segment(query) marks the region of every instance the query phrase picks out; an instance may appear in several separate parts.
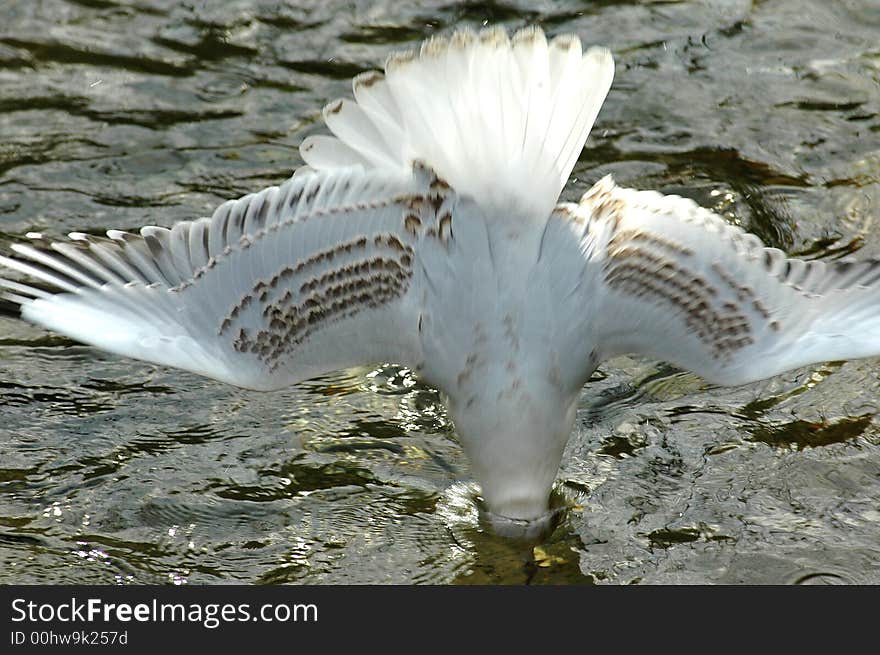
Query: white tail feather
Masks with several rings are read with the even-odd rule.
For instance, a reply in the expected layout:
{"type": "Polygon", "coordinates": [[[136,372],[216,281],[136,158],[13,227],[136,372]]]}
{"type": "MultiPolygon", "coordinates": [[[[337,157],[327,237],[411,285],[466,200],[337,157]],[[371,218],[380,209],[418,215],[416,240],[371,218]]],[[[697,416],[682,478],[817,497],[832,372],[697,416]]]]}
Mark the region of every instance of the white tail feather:
{"type": "Polygon", "coordinates": [[[316,170],[355,165],[387,169],[408,169],[416,161],[424,161],[461,194],[471,196],[482,205],[545,216],[550,212],[568,178],[611,85],[614,69],[611,53],[603,48],[592,48],[583,54],[577,36],[559,36],[548,43],[540,28],[523,29],[511,39],[498,28],[480,31],[460,30],[448,38],[434,38],[424,44],[419,53],[394,54],[387,62],[384,76],[374,71],[358,76],[353,82],[355,101],[337,100],[324,108],[325,121],[335,137],[320,136],[307,137],[300,148],[303,159],[316,170]]]}

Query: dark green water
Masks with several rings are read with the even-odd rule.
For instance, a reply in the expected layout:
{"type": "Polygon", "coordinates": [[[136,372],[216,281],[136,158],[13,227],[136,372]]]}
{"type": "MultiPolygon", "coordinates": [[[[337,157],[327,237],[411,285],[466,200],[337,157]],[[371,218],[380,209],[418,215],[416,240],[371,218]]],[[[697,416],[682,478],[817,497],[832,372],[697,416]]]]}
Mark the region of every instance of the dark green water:
{"type": "MultiPolygon", "coordinates": [[[[535,551],[493,536],[478,522],[467,466],[437,393],[395,366],[344,371],[271,395],[245,392],[178,372],[110,356],[0,317],[0,583],[432,582],[483,583],[770,583],[880,583],[880,381],[877,360],[825,364],[735,389],[718,389],[657,362],[619,357],[603,365],[583,392],[578,425],[560,473],[560,493],[574,506],[549,541],[535,551]]],[[[687,195],[760,235],[767,243],[808,258],[880,255],[880,3],[860,1],[567,2],[456,3],[125,0],[3,0],[0,4],[0,249],[19,233],[128,229],[206,215],[221,201],[282,181],[301,163],[296,146],[318,126],[321,106],[350,92],[349,77],[380,65],[388,52],[459,25],[540,23],[549,33],[576,32],[585,43],[610,46],[618,63],[615,82],[564,196],[572,200],[606,172],[623,185],[687,195]]]]}

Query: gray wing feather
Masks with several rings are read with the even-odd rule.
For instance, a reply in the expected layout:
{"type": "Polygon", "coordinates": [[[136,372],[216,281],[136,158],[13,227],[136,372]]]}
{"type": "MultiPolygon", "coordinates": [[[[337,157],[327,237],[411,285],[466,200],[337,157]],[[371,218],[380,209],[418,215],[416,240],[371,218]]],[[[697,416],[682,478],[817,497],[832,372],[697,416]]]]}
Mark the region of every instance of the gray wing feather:
{"type": "Polygon", "coordinates": [[[111,352],[181,368],[244,387],[271,389],[345,366],[388,360],[410,363],[419,359],[417,294],[412,292],[414,259],[425,230],[407,229],[412,225],[429,226],[436,218],[439,195],[452,193],[424,168],[417,166],[412,175],[366,172],[361,167],[298,174],[284,184],[222,204],[211,217],[177,224],[170,228],[147,226],[137,234],[109,230],[107,239],[74,232],[68,241],[50,242],[35,234],[30,243],[13,243],[11,256],[0,256],[0,266],[38,281],[30,284],[0,276],[0,297],[19,305],[22,318],[111,352]]]}
{"type": "Polygon", "coordinates": [[[594,280],[591,290],[595,311],[589,319],[589,331],[601,356],[636,352],[668,361],[691,370],[718,384],[737,384],[760,379],[809,363],[880,355],[880,261],[853,262],[804,261],[788,258],[781,250],[764,247],[760,240],[689,200],[653,192],[622,189],[607,178],[596,184],[572,210],[588,220],[589,228],[581,238],[594,280]]]}

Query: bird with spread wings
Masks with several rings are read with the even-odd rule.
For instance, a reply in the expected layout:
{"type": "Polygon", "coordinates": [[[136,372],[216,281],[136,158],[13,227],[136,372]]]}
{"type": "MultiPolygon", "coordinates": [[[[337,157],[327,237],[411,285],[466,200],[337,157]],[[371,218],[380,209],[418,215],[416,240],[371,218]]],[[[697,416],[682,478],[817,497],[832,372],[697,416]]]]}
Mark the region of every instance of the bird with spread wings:
{"type": "Polygon", "coordinates": [[[671,362],[721,385],[743,384],[814,362],[880,355],[880,265],[876,262],[807,262],[791,259],[686,198],[620,188],[606,176],[574,204],[558,200],[612,83],[614,63],[606,48],[583,50],[577,36],[560,36],[548,41],[541,30],[529,27],[509,37],[502,29],[463,30],[427,41],[418,52],[391,55],[383,73],[363,73],[353,80],[354,98],[329,103],[322,115],[332,135],[311,136],[300,145],[305,165],[283,184],[223,204],[209,217],[130,233],[110,230],[104,238],[76,232],[57,242],[32,233],[1,259],[0,297],[15,304],[24,320],[114,353],[186,370],[241,387],[271,391],[335,369],[374,362],[403,363],[442,392],[490,514],[514,520],[539,521],[548,514],[548,497],[574,422],[578,393],[600,361],[616,354],[637,353],[671,362]]]}

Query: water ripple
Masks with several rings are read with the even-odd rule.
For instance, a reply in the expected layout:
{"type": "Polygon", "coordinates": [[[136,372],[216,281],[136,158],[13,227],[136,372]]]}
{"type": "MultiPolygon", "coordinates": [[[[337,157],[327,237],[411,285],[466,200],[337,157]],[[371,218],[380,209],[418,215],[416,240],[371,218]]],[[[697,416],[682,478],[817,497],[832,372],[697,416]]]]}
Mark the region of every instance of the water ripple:
{"type": "MultiPolygon", "coordinates": [[[[8,319],[12,309],[0,303],[0,581],[7,583],[186,584],[225,582],[540,584],[709,583],[862,584],[880,582],[880,432],[876,425],[880,380],[871,361],[823,364],[742,388],[719,389],[673,367],[631,357],[604,362],[585,388],[555,494],[564,510],[554,531],[537,545],[496,537],[480,516],[479,496],[439,393],[402,367],[386,364],[327,375],[270,395],[235,390],[194,376],[106,355],[8,319]]],[[[282,181],[300,162],[296,146],[317,128],[323,103],[350,93],[350,76],[379,67],[389,52],[458,26],[540,24],[552,34],[572,31],[615,50],[616,80],[563,197],[576,200],[598,177],[611,172],[621,184],[688,196],[776,246],[810,259],[880,255],[875,222],[880,191],[877,19],[857,3],[781,0],[771,3],[732,3],[720,14],[709,2],[379,3],[355,0],[344,13],[331,3],[45,0],[0,6],[0,247],[30,229],[55,235],[162,224],[209,214],[219,202],[282,181]]]]}

